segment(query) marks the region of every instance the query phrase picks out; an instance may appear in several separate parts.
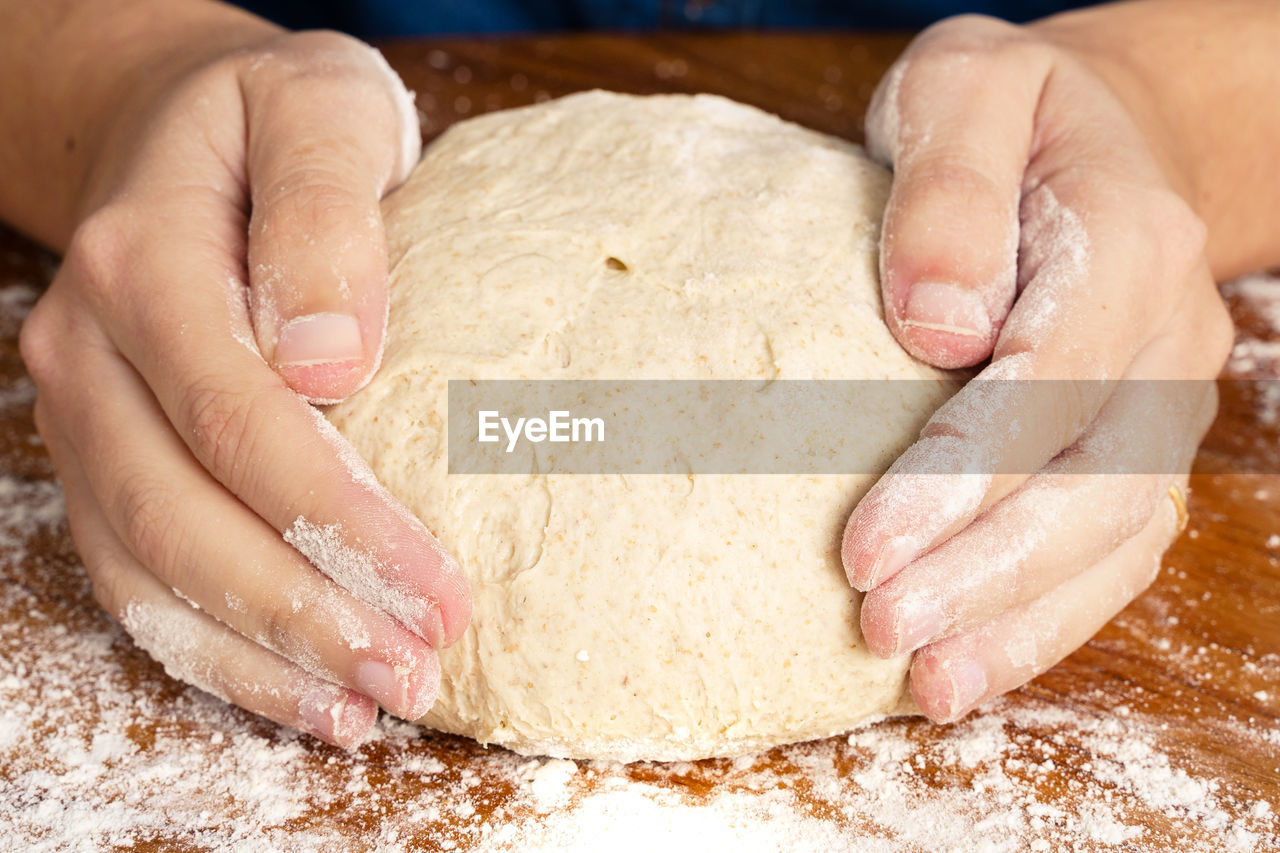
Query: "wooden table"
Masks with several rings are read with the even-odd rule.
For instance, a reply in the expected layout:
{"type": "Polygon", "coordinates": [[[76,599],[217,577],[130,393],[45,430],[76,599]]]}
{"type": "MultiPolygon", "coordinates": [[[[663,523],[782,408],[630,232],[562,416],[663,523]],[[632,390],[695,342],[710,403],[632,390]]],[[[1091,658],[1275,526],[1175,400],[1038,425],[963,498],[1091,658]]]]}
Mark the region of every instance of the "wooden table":
{"type": "MultiPolygon", "coordinates": [[[[891,720],[846,738],[776,750],[749,761],[622,767],[535,761],[385,720],[375,740],[347,754],[259,720],[170,680],[96,608],[66,531],[49,464],[29,420],[32,391],[16,350],[16,331],[26,305],[53,272],[52,259],[7,231],[0,245],[0,674],[0,848],[99,849],[529,849],[627,847],[853,850],[1000,850],[1280,850],[1280,535],[1280,455],[1275,414],[1280,391],[1257,380],[1277,373],[1268,358],[1236,359],[1236,381],[1223,381],[1223,409],[1196,463],[1189,529],[1169,554],[1158,582],[1082,650],[1030,685],[949,729],[917,720],[891,720]]],[[[533,38],[388,44],[385,53],[419,95],[428,137],[471,115],[595,87],[634,92],[713,91],[855,140],[874,82],[907,41],[898,36],[796,34],[533,38]]],[[[1245,354],[1271,355],[1264,342],[1280,336],[1254,299],[1233,298],[1245,354]]]]}

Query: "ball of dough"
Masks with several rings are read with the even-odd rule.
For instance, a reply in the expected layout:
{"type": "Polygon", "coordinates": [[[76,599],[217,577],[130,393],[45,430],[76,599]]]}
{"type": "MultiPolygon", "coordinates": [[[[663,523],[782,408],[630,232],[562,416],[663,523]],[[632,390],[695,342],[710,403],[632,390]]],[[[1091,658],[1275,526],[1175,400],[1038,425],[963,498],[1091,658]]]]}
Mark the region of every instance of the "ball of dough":
{"type": "Polygon", "coordinates": [[[906,421],[862,436],[886,467],[957,385],[954,378],[915,361],[900,348],[883,323],[877,272],[878,231],[890,177],[858,147],[716,96],[633,96],[594,92],[460,122],[432,145],[413,176],[383,204],[392,262],[390,319],[382,367],[369,386],[328,413],[387,487],[425,522],[460,563],[473,585],[474,617],[462,641],[441,653],[441,696],[422,724],[529,754],[582,758],[682,760],[735,754],[844,732],[870,716],[908,711],[907,657],[881,661],[867,652],[857,626],[859,597],[847,584],[838,555],[843,524],[874,476],[764,476],[448,475],[445,387],[448,379],[930,379],[900,384],[906,421]]]}

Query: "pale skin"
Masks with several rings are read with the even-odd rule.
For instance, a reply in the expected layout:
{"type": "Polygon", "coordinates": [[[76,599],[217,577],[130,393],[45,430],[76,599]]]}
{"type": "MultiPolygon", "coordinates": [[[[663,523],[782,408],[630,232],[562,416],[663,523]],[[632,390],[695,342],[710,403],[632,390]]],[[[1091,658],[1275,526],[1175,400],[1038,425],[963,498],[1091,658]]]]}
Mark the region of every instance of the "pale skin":
{"type": "MultiPolygon", "coordinates": [[[[457,640],[470,616],[470,596],[459,569],[387,494],[370,486],[318,426],[308,400],[338,400],[360,388],[377,366],[386,300],[386,256],[377,203],[403,173],[403,121],[393,82],[358,42],[333,34],[290,34],[237,10],[202,0],[67,0],[41,4],[0,0],[0,78],[9,81],[0,111],[0,217],[62,252],[67,260],[22,330],[21,350],[39,389],[35,418],[64,484],[72,530],[102,606],[127,623],[131,602],[168,614],[205,650],[201,661],[172,661],[246,709],[347,747],[367,735],[379,705],[413,718],[433,702],[439,678],[436,650],[457,640]],[[368,551],[388,581],[432,604],[413,625],[328,580],[281,538],[300,515],[318,525],[338,524],[348,545],[368,551]]],[[[879,89],[868,120],[870,148],[896,171],[881,247],[887,323],[909,352],[943,367],[980,364],[1012,378],[1213,378],[1231,346],[1231,327],[1213,282],[1280,261],[1280,111],[1263,109],[1280,89],[1280,8],[1267,0],[1148,0],[1068,15],[1020,28],[981,18],[953,19],[922,33],[879,89]],[[1064,228],[1085,252],[1059,252],[1064,228]]],[[[1180,523],[1168,486],[1185,484],[1190,458],[1216,407],[1208,384],[1159,402],[1087,390],[1047,402],[1028,389],[989,402],[966,390],[853,512],[842,551],[850,582],[862,591],[865,640],[879,655],[915,651],[910,688],[929,717],[946,722],[1039,674],[1078,646],[1150,582],[1180,523]],[[1072,467],[1110,432],[1144,422],[1154,404],[1167,425],[1148,447],[1173,475],[1089,476],[1072,467]],[[978,456],[1033,474],[942,478],[922,493],[911,481],[931,465],[978,456]],[[1049,425],[1012,442],[988,426],[1015,419],[1049,425]],[[1014,536],[1024,543],[1013,560],[973,559],[997,552],[1014,536]]]]}

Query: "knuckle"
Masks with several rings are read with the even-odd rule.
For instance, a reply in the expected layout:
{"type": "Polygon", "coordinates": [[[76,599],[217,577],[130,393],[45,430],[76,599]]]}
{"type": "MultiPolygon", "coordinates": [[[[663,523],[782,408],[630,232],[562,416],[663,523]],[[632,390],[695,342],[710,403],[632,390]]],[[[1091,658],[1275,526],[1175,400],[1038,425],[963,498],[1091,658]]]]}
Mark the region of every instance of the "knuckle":
{"type": "Polygon", "coordinates": [[[1025,33],[1021,27],[990,15],[967,13],[945,18],[925,29],[920,35],[920,42],[931,49],[940,51],[953,50],[963,53],[990,49],[994,46],[1003,45],[1010,41],[1023,40],[1025,33]]]}
{"type": "Polygon", "coordinates": [[[1201,261],[1207,244],[1207,227],[1186,200],[1172,188],[1161,187],[1152,189],[1145,193],[1144,216],[1142,220],[1149,233],[1158,235],[1164,252],[1176,265],[1170,272],[1180,269],[1185,270],[1201,261]]]}
{"type": "Polygon", "coordinates": [[[1192,268],[1202,263],[1207,243],[1207,227],[1186,200],[1171,187],[1115,181],[1108,189],[1100,186],[1094,176],[1077,172],[1065,184],[1070,194],[1086,195],[1108,221],[1135,223],[1133,235],[1144,238],[1145,247],[1159,262],[1153,270],[1160,281],[1181,284],[1192,268]]]}
{"type": "MultiPolygon", "coordinates": [[[[977,128],[994,119],[1007,122],[1029,114],[1050,67],[1051,47],[1029,36],[1022,28],[982,15],[965,15],[946,19],[925,30],[886,74],[872,100],[867,119],[867,143],[882,160],[894,153],[893,160],[915,150],[929,150],[956,136],[952,127],[948,133],[931,132],[940,119],[977,128]]],[[[986,146],[975,146],[970,156],[981,155],[986,146]]]]}
{"type": "MultiPolygon", "coordinates": [[[[318,29],[300,32],[291,36],[291,41],[302,51],[310,55],[350,54],[355,50],[363,50],[367,49],[363,42],[343,32],[326,29],[318,29]]],[[[324,67],[324,62],[316,62],[317,67],[324,67]]]]}
{"type": "Polygon", "coordinates": [[[290,34],[282,38],[265,52],[256,52],[249,57],[246,66],[246,78],[251,84],[259,81],[266,84],[260,93],[274,105],[285,105],[291,100],[304,100],[299,91],[308,98],[358,90],[384,82],[381,77],[366,74],[372,53],[369,46],[354,37],[333,30],[310,30],[290,34]]]}
{"type": "Polygon", "coordinates": [[[175,82],[175,87],[168,98],[161,104],[160,119],[163,126],[173,127],[172,122],[179,121],[186,125],[197,115],[193,108],[197,108],[201,116],[208,115],[210,104],[219,103],[232,110],[241,104],[238,76],[240,58],[247,50],[242,48],[216,56],[190,69],[185,76],[175,82]]]}
{"type": "Polygon", "coordinates": [[[269,648],[279,651],[295,649],[299,646],[299,638],[312,637],[315,633],[316,623],[312,605],[304,595],[276,595],[258,611],[259,629],[258,640],[269,648]]]}
{"type": "MultiPolygon", "coordinates": [[[[1198,272],[1206,265],[1207,226],[1182,196],[1167,186],[1133,190],[1111,200],[1109,214],[1118,221],[1127,220],[1138,223],[1135,244],[1149,260],[1145,276],[1154,286],[1150,292],[1160,293],[1167,310],[1206,303],[1207,311],[1194,321],[1202,333],[1212,333],[1204,342],[1210,354],[1216,357],[1221,346],[1221,360],[1213,365],[1218,369],[1225,362],[1232,335],[1229,317],[1208,275],[1198,272]],[[1201,301],[1194,292],[1200,285],[1202,279],[1209,299],[1201,301]]],[[[1134,302],[1141,302],[1143,293],[1134,293],[1134,302]]]]}
{"type": "Polygon", "coordinates": [[[1216,382],[1207,381],[1200,383],[1203,387],[1198,399],[1192,402],[1193,409],[1188,419],[1190,424],[1186,463],[1189,467],[1201,441],[1202,441],[1214,422],[1218,413],[1220,398],[1216,382]]]}
{"type": "Polygon", "coordinates": [[[318,158],[304,151],[297,159],[309,165],[293,167],[269,186],[262,189],[260,202],[266,209],[261,225],[264,229],[274,233],[314,234],[338,230],[351,230],[352,223],[363,223],[370,218],[365,212],[373,204],[372,197],[367,204],[361,204],[351,192],[339,185],[341,180],[336,170],[315,164],[318,158]]]}
{"type": "Polygon", "coordinates": [[[1002,208],[1010,204],[1014,189],[1002,185],[1000,181],[979,166],[980,161],[970,156],[969,150],[956,150],[943,146],[919,158],[913,165],[920,179],[912,183],[917,204],[932,199],[945,199],[948,203],[968,207],[979,205],[986,207],[997,204],[1002,208]]]}
{"type": "Polygon", "coordinates": [[[46,386],[57,373],[62,360],[61,355],[64,337],[59,331],[59,325],[54,316],[56,310],[46,298],[40,300],[22,325],[19,335],[19,351],[30,375],[38,386],[46,386]]]}
{"type": "Polygon", "coordinates": [[[111,290],[123,280],[131,240],[127,222],[128,212],[109,204],[86,217],[74,232],[69,243],[64,262],[71,274],[89,293],[98,295],[111,290]]]}
{"type": "Polygon", "coordinates": [[[1114,389],[1114,382],[1103,382],[1093,378],[1072,378],[1067,380],[1051,382],[1043,391],[1042,411],[1048,416],[1043,424],[1047,434],[1054,435],[1059,447],[1070,447],[1088,429],[1114,389]]]}
{"type": "Polygon", "coordinates": [[[228,391],[224,383],[214,377],[192,382],[183,393],[179,407],[182,422],[189,431],[193,449],[204,466],[221,482],[234,492],[238,492],[240,482],[250,466],[254,431],[258,422],[261,392],[251,390],[236,392],[228,391]]]}
{"type": "Polygon", "coordinates": [[[400,146],[387,143],[399,139],[401,125],[407,120],[392,76],[387,74],[373,49],[348,35],[326,31],[314,31],[285,36],[267,52],[258,51],[245,61],[242,79],[250,132],[250,162],[264,181],[253,181],[254,204],[273,201],[277,195],[287,195],[315,180],[346,187],[364,203],[375,206],[385,187],[400,146]],[[347,117],[339,126],[329,118],[335,109],[347,117]]]}
{"type": "Polygon", "coordinates": [[[977,13],[966,13],[952,16],[941,20],[926,29],[924,33],[933,37],[950,39],[961,43],[978,39],[989,41],[994,38],[1007,38],[1022,31],[1019,27],[1001,19],[977,13]]]}
{"type": "Polygon", "coordinates": [[[935,82],[939,73],[953,75],[957,69],[970,66],[976,61],[1001,55],[1018,45],[1031,42],[1020,27],[999,19],[979,14],[963,14],[944,19],[923,31],[913,51],[912,63],[935,82]]]}
{"type": "Polygon", "coordinates": [[[176,567],[184,564],[187,555],[186,538],[177,513],[178,502],[171,488],[159,482],[151,475],[134,474],[123,478],[120,484],[120,511],[122,515],[123,533],[130,549],[142,564],[163,577],[171,577],[176,567]]]}

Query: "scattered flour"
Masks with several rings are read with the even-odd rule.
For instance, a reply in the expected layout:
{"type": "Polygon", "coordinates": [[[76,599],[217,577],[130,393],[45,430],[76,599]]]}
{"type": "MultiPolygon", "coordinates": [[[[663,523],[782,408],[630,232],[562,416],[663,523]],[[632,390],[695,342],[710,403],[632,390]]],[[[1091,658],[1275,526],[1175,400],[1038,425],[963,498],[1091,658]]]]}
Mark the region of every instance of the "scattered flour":
{"type": "MultiPolygon", "coordinates": [[[[0,503],[9,533],[0,546],[0,835],[34,851],[93,850],[150,844],[241,851],[343,850],[574,851],[791,851],[968,851],[1176,849],[1189,852],[1274,850],[1280,843],[1280,816],[1255,792],[1206,775],[1194,757],[1168,751],[1162,732],[1169,720],[1121,707],[1092,712],[1023,691],[946,730],[919,720],[886,720],[838,738],[728,761],[636,766],[523,758],[385,718],[359,750],[347,754],[250,715],[165,677],[94,604],[67,537],[59,493],[0,476],[0,494],[20,497],[21,504],[0,503]]],[[[1280,767],[1280,743],[1257,725],[1241,724],[1236,754],[1266,755],[1272,767],[1280,767]]],[[[1280,659],[1272,654],[1249,659],[1249,672],[1273,678],[1280,659]]]]}
{"type": "MultiPolygon", "coordinates": [[[[1280,805],[1270,800],[1280,768],[1280,735],[1271,718],[1202,716],[1199,705],[1222,667],[1231,667],[1257,703],[1274,702],[1280,677],[1280,653],[1224,650],[1206,638],[1194,646],[1168,638],[1187,634],[1181,573],[1170,572],[1096,646],[1125,637],[1125,650],[1166,660],[1176,681],[1159,715],[1115,703],[1115,691],[1138,697],[1137,685],[1081,676],[1101,688],[1066,701],[1039,682],[946,729],[918,720],[886,720],[840,737],[727,761],[635,766],[528,759],[384,718],[360,749],[346,753],[253,716],[165,676],[96,605],[69,539],[60,489],[48,479],[0,474],[0,844],[33,853],[124,848],[259,851],[620,851],[731,849],[735,851],[1104,851],[1108,850],[1251,851],[1280,850],[1280,805]],[[1251,784],[1247,771],[1219,779],[1208,769],[1210,753],[1186,746],[1190,730],[1274,783],[1270,791],[1251,784]]],[[[33,287],[0,285],[0,320],[13,320],[29,309],[33,287]]],[[[0,391],[0,404],[17,406],[28,391],[9,381],[0,391]]],[[[47,469],[9,457],[5,470],[47,469]]]]}

